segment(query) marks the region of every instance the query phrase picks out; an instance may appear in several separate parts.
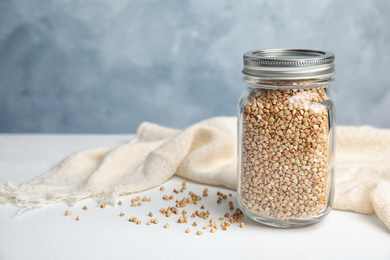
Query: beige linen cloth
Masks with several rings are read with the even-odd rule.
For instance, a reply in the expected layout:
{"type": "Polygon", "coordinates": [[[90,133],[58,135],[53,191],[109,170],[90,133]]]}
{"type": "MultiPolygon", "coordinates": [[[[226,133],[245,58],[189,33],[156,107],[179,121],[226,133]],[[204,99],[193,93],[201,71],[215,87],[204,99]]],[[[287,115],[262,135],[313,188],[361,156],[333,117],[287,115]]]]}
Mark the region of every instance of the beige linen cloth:
{"type": "MultiPolygon", "coordinates": [[[[115,147],[102,147],[81,151],[69,156],[49,170],[28,183],[18,186],[8,183],[0,185],[0,204],[11,204],[20,208],[19,214],[25,211],[41,207],[51,203],[65,202],[71,205],[85,198],[94,198],[100,202],[115,204],[120,196],[146,190],[160,185],[175,175],[190,179],[194,181],[211,185],[220,185],[235,190],[237,174],[236,155],[236,117],[216,117],[197,123],[184,130],[177,130],[146,122],[140,125],[134,140],[126,144],[115,147]]],[[[362,127],[338,127],[336,141],[336,194],[333,209],[349,210],[367,214],[375,212],[385,225],[390,229],[390,131],[364,126],[362,127]]]]}

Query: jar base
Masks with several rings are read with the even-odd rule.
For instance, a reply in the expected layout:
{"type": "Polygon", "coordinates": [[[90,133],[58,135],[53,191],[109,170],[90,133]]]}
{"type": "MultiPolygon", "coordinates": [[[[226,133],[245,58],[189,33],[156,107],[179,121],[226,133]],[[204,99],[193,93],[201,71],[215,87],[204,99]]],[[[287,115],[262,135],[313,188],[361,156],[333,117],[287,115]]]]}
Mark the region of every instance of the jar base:
{"type": "Polygon", "coordinates": [[[309,217],[305,218],[298,218],[290,219],[282,221],[281,219],[270,217],[260,214],[254,212],[247,209],[242,205],[241,201],[239,201],[239,205],[244,214],[250,218],[251,219],[259,223],[270,226],[274,227],[283,228],[299,228],[309,226],[315,224],[319,222],[326,216],[330,213],[331,209],[331,207],[330,206],[326,207],[323,211],[321,211],[319,215],[309,217]]]}

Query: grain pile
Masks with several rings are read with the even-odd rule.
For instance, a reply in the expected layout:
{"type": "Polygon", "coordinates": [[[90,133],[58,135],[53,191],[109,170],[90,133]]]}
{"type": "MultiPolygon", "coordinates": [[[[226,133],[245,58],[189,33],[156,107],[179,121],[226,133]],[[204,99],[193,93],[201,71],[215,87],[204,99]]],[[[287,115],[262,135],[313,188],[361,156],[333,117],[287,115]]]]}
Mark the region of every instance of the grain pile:
{"type": "Polygon", "coordinates": [[[328,111],[325,105],[319,103],[328,99],[324,87],[304,89],[285,89],[281,90],[253,88],[250,93],[248,102],[242,106],[242,132],[240,196],[243,205],[252,212],[279,219],[283,221],[294,218],[303,218],[319,214],[326,207],[328,196],[328,142],[329,132],[328,111]]]}

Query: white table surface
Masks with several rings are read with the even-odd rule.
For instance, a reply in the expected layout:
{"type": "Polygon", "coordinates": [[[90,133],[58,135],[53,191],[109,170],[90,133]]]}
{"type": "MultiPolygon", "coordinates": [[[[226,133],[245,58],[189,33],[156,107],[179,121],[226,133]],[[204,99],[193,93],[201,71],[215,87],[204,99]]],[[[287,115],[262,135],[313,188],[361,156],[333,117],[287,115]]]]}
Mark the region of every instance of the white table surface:
{"type": "MultiPolygon", "coordinates": [[[[375,214],[367,215],[334,210],[321,222],[309,227],[297,229],[277,229],[258,224],[244,217],[245,227],[241,228],[235,223],[225,232],[221,228],[214,234],[201,229],[208,221],[198,218],[189,218],[189,224],[177,224],[178,215],[167,218],[157,211],[162,208],[173,204],[161,199],[164,194],[173,194],[173,189],[181,187],[182,179],[175,177],[165,183],[165,193],[157,188],[138,194],[141,198],[145,196],[152,198],[152,202],[145,203],[140,207],[130,207],[130,201],[135,195],[127,196],[122,198],[123,205],[115,207],[108,206],[104,209],[99,208],[94,200],[81,201],[75,208],[62,204],[54,205],[13,218],[17,208],[0,205],[0,259],[195,259],[199,260],[206,259],[390,259],[390,232],[375,214]],[[146,226],[149,210],[161,221],[156,225],[146,226]],[[131,215],[143,220],[141,226],[127,221],[131,215]],[[69,217],[64,216],[66,209],[74,213],[69,217]],[[200,237],[194,233],[199,229],[205,232],[200,237]],[[193,230],[191,234],[184,233],[188,226],[193,230]],[[191,224],[194,220],[199,224],[195,229],[191,224]],[[167,222],[171,227],[167,229],[162,228],[167,222]],[[81,216],[81,221],[75,221],[77,214],[81,216]],[[82,210],[83,205],[89,206],[87,211],[82,210]],[[119,217],[120,212],[125,212],[125,217],[119,217]]],[[[122,144],[130,140],[132,135],[19,135],[0,134],[0,183],[11,181],[17,184],[27,182],[73,152],[91,147],[122,144]]],[[[221,204],[216,203],[218,190],[224,193],[233,193],[232,200],[236,204],[236,193],[229,190],[191,182],[187,180],[187,192],[176,195],[175,199],[188,196],[188,190],[201,195],[204,188],[209,188],[209,196],[202,199],[198,205],[190,205],[185,208],[189,213],[193,212],[203,204],[211,212],[211,216],[220,224],[219,217],[229,210],[226,200],[221,204]]]]}

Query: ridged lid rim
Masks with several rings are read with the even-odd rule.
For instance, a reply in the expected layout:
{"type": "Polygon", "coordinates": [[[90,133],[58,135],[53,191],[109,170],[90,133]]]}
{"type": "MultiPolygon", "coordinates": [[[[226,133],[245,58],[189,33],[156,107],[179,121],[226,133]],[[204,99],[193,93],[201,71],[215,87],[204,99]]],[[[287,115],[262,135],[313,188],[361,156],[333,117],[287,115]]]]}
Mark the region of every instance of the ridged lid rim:
{"type": "Polygon", "coordinates": [[[273,78],[278,79],[299,79],[323,77],[331,76],[335,73],[334,64],[335,57],[333,53],[328,51],[324,51],[304,49],[268,49],[264,50],[256,50],[245,52],[243,56],[244,64],[243,74],[256,77],[271,79],[273,78]]]}

